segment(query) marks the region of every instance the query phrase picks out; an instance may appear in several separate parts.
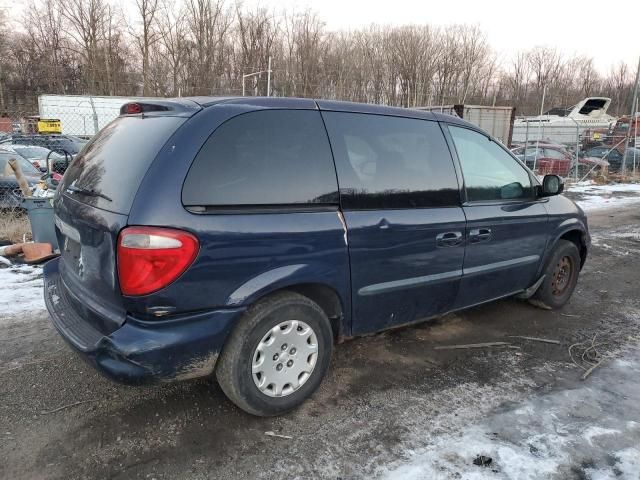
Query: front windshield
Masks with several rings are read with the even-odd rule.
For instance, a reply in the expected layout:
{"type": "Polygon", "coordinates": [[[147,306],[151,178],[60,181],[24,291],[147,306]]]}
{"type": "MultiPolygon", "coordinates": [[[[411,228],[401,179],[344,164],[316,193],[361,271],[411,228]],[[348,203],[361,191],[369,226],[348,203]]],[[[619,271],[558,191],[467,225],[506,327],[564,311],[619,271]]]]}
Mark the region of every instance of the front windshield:
{"type": "Polygon", "coordinates": [[[5,153],[0,153],[0,175],[8,174],[9,176],[13,176],[13,172],[11,168],[7,166],[8,161],[13,158],[18,162],[24,174],[28,176],[40,176],[41,172],[35,167],[26,159],[18,155],[13,155],[5,153]]]}

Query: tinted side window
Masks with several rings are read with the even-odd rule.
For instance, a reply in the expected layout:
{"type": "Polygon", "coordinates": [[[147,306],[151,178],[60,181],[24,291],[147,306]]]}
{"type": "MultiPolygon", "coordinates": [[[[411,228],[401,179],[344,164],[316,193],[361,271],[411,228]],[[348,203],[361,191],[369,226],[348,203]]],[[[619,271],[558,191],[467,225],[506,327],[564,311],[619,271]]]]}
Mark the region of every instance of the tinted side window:
{"type": "Polygon", "coordinates": [[[500,146],[483,135],[469,129],[453,126],[449,126],[462,168],[468,201],[480,201],[531,198],[533,191],[530,178],[526,170],[500,146]]]}
{"type": "Polygon", "coordinates": [[[453,206],[459,204],[458,184],[450,154],[439,126],[436,122],[378,115],[331,112],[323,113],[331,142],[337,169],[343,207],[349,209],[375,209],[453,206]]]}
{"type": "Polygon", "coordinates": [[[218,127],[205,143],[193,162],[185,181],[182,196],[184,205],[229,206],[256,205],[338,204],[337,181],[329,144],[320,114],[316,111],[262,110],[237,116],[218,127]]]}

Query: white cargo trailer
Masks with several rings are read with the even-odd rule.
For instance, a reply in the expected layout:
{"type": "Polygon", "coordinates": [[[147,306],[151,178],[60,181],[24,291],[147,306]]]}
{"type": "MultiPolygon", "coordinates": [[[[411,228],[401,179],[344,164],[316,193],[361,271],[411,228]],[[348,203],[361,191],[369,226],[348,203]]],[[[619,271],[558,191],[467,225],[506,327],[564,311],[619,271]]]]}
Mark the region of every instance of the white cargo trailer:
{"type": "Polygon", "coordinates": [[[121,106],[127,102],[145,99],[141,97],[86,96],[79,95],[40,95],[38,99],[40,118],[60,119],[63,134],[83,136],[92,136],[118,116],[121,106]]]}
{"type": "Polygon", "coordinates": [[[468,105],[457,104],[457,105],[436,106],[422,107],[414,107],[418,110],[424,110],[444,113],[456,116],[465,120],[483,129],[506,146],[510,146],[515,114],[515,107],[468,105]]]}

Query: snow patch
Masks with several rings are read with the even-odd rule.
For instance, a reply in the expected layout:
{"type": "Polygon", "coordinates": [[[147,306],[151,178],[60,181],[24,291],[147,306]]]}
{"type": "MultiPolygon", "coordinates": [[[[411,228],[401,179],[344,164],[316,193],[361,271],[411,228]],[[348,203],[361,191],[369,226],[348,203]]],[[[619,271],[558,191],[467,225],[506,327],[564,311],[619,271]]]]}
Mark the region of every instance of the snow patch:
{"type": "MultiPolygon", "coordinates": [[[[386,479],[493,479],[587,478],[591,480],[599,479],[640,478],[640,423],[628,419],[640,416],[640,405],[636,402],[640,394],[640,385],[637,381],[640,370],[640,351],[631,350],[597,370],[587,382],[576,384],[572,389],[553,391],[532,397],[507,408],[494,408],[492,412],[483,412],[473,421],[468,411],[490,402],[485,396],[478,396],[478,403],[455,409],[456,419],[443,430],[431,430],[428,435],[413,429],[402,459],[378,468],[376,477],[386,479]],[[478,454],[493,458],[491,464],[485,467],[472,464],[478,454]]],[[[636,320],[635,313],[630,316],[630,321],[636,320]]]]}
{"type": "Polygon", "coordinates": [[[620,183],[601,185],[590,182],[581,182],[574,184],[567,187],[566,191],[578,193],[602,193],[629,192],[640,194],[640,183],[620,183]]]}
{"type": "Polygon", "coordinates": [[[566,192],[580,194],[582,197],[575,202],[579,205],[586,211],[616,207],[620,207],[640,202],[640,184],[631,183],[625,184],[618,184],[598,185],[591,182],[581,182],[566,187],[566,192]]]}
{"type": "Polygon", "coordinates": [[[45,310],[43,291],[44,286],[41,267],[21,265],[7,268],[0,268],[0,318],[23,313],[37,311],[45,310]]]}
{"type": "Polygon", "coordinates": [[[590,445],[593,445],[593,438],[609,435],[613,435],[622,433],[618,430],[604,428],[596,426],[590,426],[585,430],[583,434],[583,438],[588,441],[590,445]]]}

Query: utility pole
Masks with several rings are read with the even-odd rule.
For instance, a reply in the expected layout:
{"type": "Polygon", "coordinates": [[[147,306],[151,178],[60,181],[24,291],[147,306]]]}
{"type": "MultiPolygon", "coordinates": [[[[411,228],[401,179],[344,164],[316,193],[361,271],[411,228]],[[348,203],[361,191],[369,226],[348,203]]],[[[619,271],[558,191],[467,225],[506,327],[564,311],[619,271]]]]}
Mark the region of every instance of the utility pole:
{"type": "Polygon", "coordinates": [[[268,61],[268,66],[267,75],[268,73],[267,80],[267,94],[268,98],[270,96],[271,86],[271,56],[269,56],[268,61]]]}
{"type": "MultiPolygon", "coordinates": [[[[536,143],[536,152],[534,158],[534,163],[533,170],[535,171],[537,167],[537,159],[539,147],[539,142],[541,138],[540,138],[542,134],[541,130],[542,126],[542,120],[541,117],[538,121],[538,133],[536,143]]],[[[547,88],[546,83],[543,88],[542,98],[541,102],[540,111],[540,118],[543,114],[547,88]]],[[[525,145],[525,158],[526,156],[526,143],[525,145]]]]}
{"type": "Polygon", "coordinates": [[[271,86],[271,75],[272,71],[271,66],[271,57],[269,57],[268,62],[268,69],[242,75],[242,96],[245,96],[246,90],[245,86],[245,82],[246,78],[258,75],[260,77],[263,73],[267,73],[267,95],[265,96],[270,96],[271,86]]]}
{"type": "Polygon", "coordinates": [[[638,65],[636,73],[634,92],[632,101],[631,106],[631,112],[629,122],[629,128],[627,132],[627,136],[626,140],[625,147],[622,164],[622,173],[624,174],[626,171],[626,164],[627,152],[629,147],[631,132],[631,127],[632,123],[636,117],[637,111],[637,104],[639,88],[640,80],[640,56],[638,60],[638,65]]]}

